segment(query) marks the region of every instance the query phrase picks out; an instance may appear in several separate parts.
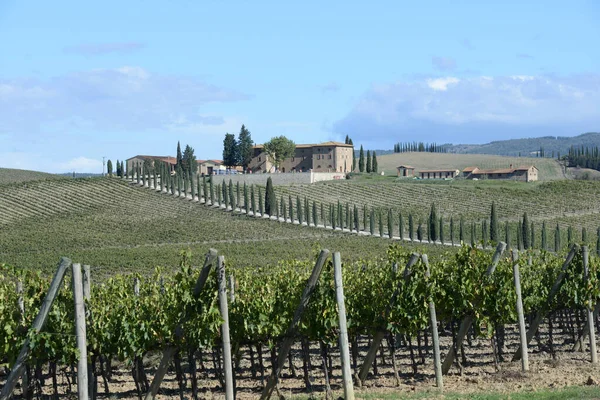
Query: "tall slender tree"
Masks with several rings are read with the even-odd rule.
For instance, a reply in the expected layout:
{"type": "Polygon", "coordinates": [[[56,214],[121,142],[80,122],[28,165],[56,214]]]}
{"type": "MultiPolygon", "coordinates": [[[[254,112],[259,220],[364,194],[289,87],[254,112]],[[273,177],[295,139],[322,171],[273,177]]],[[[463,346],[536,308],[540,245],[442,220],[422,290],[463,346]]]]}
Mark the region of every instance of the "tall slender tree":
{"type": "Polygon", "coordinates": [[[546,224],[544,220],[542,224],[541,241],[541,249],[545,251],[546,249],[547,251],[547,237],[546,224]]]}
{"type": "Polygon", "coordinates": [[[437,230],[438,220],[435,205],[436,204],[432,203],[430,211],[428,226],[428,237],[429,241],[435,242],[438,238],[438,228],[437,230]]]}
{"type": "Polygon", "coordinates": [[[490,236],[489,234],[490,240],[494,243],[498,243],[499,241],[499,235],[498,222],[496,208],[495,201],[493,201],[491,206],[490,225],[490,236]]]}
{"type": "Polygon", "coordinates": [[[179,140],[177,144],[176,163],[176,168],[178,167],[182,167],[183,162],[183,158],[181,148],[179,140]]]}
{"type": "Polygon", "coordinates": [[[112,176],[113,172],[113,168],[112,161],[109,159],[107,162],[107,174],[108,176],[112,176]]]}
{"type": "Polygon", "coordinates": [[[276,207],[276,198],[273,186],[272,178],[270,176],[267,180],[266,186],[265,199],[265,210],[266,214],[271,215],[275,215],[271,213],[274,212],[276,207]]]}
{"type": "Polygon", "coordinates": [[[526,211],[523,216],[522,225],[522,238],[523,248],[528,250],[531,246],[531,240],[530,225],[526,211]]]}
{"type": "Polygon", "coordinates": [[[363,147],[361,144],[359,155],[359,172],[364,172],[365,168],[365,159],[363,147]]]}
{"type": "Polygon", "coordinates": [[[377,152],[373,151],[372,160],[372,165],[371,170],[372,168],[372,172],[377,173],[378,171],[378,164],[377,160],[376,153],[377,152]]]}
{"type": "Polygon", "coordinates": [[[414,240],[414,221],[412,213],[410,213],[408,219],[409,238],[411,242],[414,240]]]}
{"type": "Polygon", "coordinates": [[[558,224],[558,222],[555,229],[554,246],[554,248],[555,252],[559,252],[561,248],[561,237],[560,228],[558,224]]]}
{"type": "Polygon", "coordinates": [[[243,167],[244,172],[246,172],[251,161],[253,157],[253,142],[250,131],[243,124],[238,135],[237,145],[238,161],[237,163],[243,167]]]}
{"type": "Polygon", "coordinates": [[[234,134],[226,133],[223,143],[223,164],[230,169],[237,165],[238,158],[238,152],[236,139],[234,134]]]}
{"type": "Polygon", "coordinates": [[[404,241],[404,224],[403,217],[402,213],[399,213],[399,236],[401,241],[404,241]]]}
{"type": "Polygon", "coordinates": [[[367,152],[366,169],[367,174],[372,172],[372,163],[370,151],[369,149],[367,152]]]}

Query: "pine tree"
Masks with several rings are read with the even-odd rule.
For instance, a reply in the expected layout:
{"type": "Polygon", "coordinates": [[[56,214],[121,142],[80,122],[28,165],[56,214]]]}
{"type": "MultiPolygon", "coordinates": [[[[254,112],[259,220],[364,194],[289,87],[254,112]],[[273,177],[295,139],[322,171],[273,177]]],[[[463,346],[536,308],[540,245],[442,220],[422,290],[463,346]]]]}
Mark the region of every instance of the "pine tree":
{"type": "Polygon", "coordinates": [[[248,167],[253,157],[253,141],[251,137],[250,131],[243,124],[238,135],[237,146],[237,156],[238,158],[237,163],[243,167],[244,173],[248,170],[248,167]]]}
{"type": "Polygon", "coordinates": [[[332,204],[330,204],[329,207],[329,216],[331,224],[332,230],[335,230],[336,228],[335,213],[336,215],[335,206],[332,204]]]}
{"type": "Polygon", "coordinates": [[[346,203],[345,212],[345,216],[346,216],[345,220],[346,220],[345,228],[350,230],[351,232],[351,224],[350,219],[351,221],[351,215],[350,208],[348,203],[346,203]]]}
{"type": "Polygon", "coordinates": [[[124,167],[124,163],[125,162],[121,161],[121,167],[120,165],[121,175],[119,176],[124,177],[125,171],[124,167]]]}
{"type": "Polygon", "coordinates": [[[361,144],[359,155],[359,172],[364,172],[365,168],[365,160],[363,147],[361,144]]]}
{"type": "Polygon", "coordinates": [[[367,152],[366,169],[367,174],[372,172],[372,163],[370,151],[369,149],[367,152]]]}
{"type": "Polygon", "coordinates": [[[377,173],[378,171],[378,165],[376,156],[376,152],[374,151],[373,150],[372,161],[372,172],[377,173]]]}
{"type": "Polygon", "coordinates": [[[527,249],[531,248],[531,237],[529,220],[528,219],[526,211],[523,216],[522,227],[522,237],[523,249],[527,249]]]}
{"type": "Polygon", "coordinates": [[[438,238],[437,230],[438,220],[436,213],[435,205],[436,204],[432,203],[429,217],[428,230],[428,238],[430,242],[432,242],[431,241],[435,243],[438,238]]]}
{"type": "Polygon", "coordinates": [[[275,211],[276,205],[276,198],[271,176],[267,180],[266,186],[265,197],[265,210],[266,214],[271,215],[275,211]]]}
{"type": "Polygon", "coordinates": [[[598,228],[597,229],[597,233],[596,248],[596,252],[599,257],[600,255],[600,227],[598,228]]]}
{"type": "Polygon", "coordinates": [[[498,222],[495,203],[496,202],[492,202],[490,220],[490,240],[494,243],[499,243],[498,222]]]}
{"type": "Polygon", "coordinates": [[[323,222],[324,227],[328,226],[327,225],[327,219],[324,213],[324,204],[322,203],[320,203],[320,215],[323,222]]]}
{"type": "Polygon", "coordinates": [[[241,199],[240,186],[239,182],[240,181],[236,182],[236,198],[235,207],[240,209],[241,211],[241,199]]]}
{"type": "Polygon", "coordinates": [[[223,143],[223,164],[230,169],[236,165],[238,161],[238,151],[237,142],[234,134],[226,133],[223,143]]]}
{"type": "Polygon", "coordinates": [[[409,214],[408,223],[409,234],[409,238],[411,242],[414,240],[414,224],[413,215],[411,214],[409,214]]]}
{"type": "MultiPolygon", "coordinates": [[[[190,174],[189,177],[190,177],[190,181],[191,195],[192,201],[195,200],[195,194],[196,196],[195,190],[195,186],[194,182],[195,180],[193,174],[190,174]]],[[[154,174],[155,180],[155,188],[156,186],[156,174],[154,174]]]]}
{"type": "Polygon", "coordinates": [[[305,195],[304,199],[304,203],[305,217],[307,226],[310,226],[310,221],[311,211],[309,201],[307,197],[305,195]]]}

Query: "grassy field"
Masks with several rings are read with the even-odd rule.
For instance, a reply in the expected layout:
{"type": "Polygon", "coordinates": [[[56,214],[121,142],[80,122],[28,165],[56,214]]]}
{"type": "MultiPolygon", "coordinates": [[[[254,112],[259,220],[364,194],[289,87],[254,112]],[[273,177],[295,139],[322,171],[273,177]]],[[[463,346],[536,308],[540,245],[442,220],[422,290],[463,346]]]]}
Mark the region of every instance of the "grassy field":
{"type": "Polygon", "coordinates": [[[483,154],[461,154],[439,153],[415,152],[409,152],[407,153],[398,153],[385,155],[377,157],[379,171],[384,171],[386,175],[391,175],[396,176],[397,172],[396,168],[400,165],[410,165],[416,168],[416,171],[426,169],[433,169],[454,168],[461,171],[465,168],[471,166],[476,166],[482,169],[507,168],[512,164],[515,167],[525,165],[533,165],[538,168],[540,181],[548,181],[560,179],[565,179],[561,167],[555,159],[545,158],[513,157],[499,156],[483,154]]]}
{"type": "MultiPolygon", "coordinates": [[[[0,261],[19,266],[52,269],[60,256],[67,256],[79,262],[96,266],[108,274],[116,268],[120,271],[148,271],[157,266],[177,266],[181,249],[190,249],[196,257],[194,262],[201,263],[201,256],[211,247],[216,248],[234,265],[244,265],[264,263],[275,263],[279,260],[295,258],[311,259],[319,247],[341,252],[345,259],[384,257],[390,241],[377,238],[363,237],[325,230],[253,218],[212,208],[187,200],[179,199],[147,189],[136,188],[121,180],[108,178],[95,178],[30,182],[26,185],[0,185],[0,261]]],[[[449,250],[438,246],[432,246],[427,252],[431,254],[449,250]]]]}
{"type": "Polygon", "coordinates": [[[27,181],[49,179],[64,179],[64,177],[57,175],[35,171],[15,169],[0,168],[0,185],[5,184],[27,182],[27,181]]]}

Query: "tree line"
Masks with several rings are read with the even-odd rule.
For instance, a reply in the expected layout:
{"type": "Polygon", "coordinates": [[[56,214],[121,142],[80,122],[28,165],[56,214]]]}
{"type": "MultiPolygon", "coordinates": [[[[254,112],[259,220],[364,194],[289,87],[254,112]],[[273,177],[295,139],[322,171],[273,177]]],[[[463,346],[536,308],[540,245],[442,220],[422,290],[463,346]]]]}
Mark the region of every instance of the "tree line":
{"type": "Polygon", "coordinates": [[[594,147],[585,147],[583,146],[579,147],[571,146],[568,153],[565,157],[566,162],[569,167],[579,167],[592,169],[600,171],[600,152],[598,146],[594,147]]]}
{"type": "Polygon", "coordinates": [[[365,156],[363,146],[361,145],[359,153],[359,160],[358,164],[359,172],[376,173],[378,172],[378,165],[376,153],[375,151],[372,152],[372,156],[370,150],[367,150],[366,159],[365,163],[365,156]]]}
{"type": "Polygon", "coordinates": [[[447,153],[447,146],[434,143],[430,143],[418,142],[415,141],[411,142],[399,142],[394,145],[394,153],[413,152],[422,152],[443,153],[447,153]]]}

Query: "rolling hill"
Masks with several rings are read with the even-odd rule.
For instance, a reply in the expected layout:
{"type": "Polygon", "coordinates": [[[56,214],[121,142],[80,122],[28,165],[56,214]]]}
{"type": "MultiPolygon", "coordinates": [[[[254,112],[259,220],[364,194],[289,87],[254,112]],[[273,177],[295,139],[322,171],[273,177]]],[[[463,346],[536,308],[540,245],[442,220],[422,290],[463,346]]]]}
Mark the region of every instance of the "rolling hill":
{"type": "Polygon", "coordinates": [[[23,182],[38,180],[57,179],[64,179],[63,176],[41,172],[35,171],[16,169],[0,168],[0,184],[18,183],[23,182]]]}

